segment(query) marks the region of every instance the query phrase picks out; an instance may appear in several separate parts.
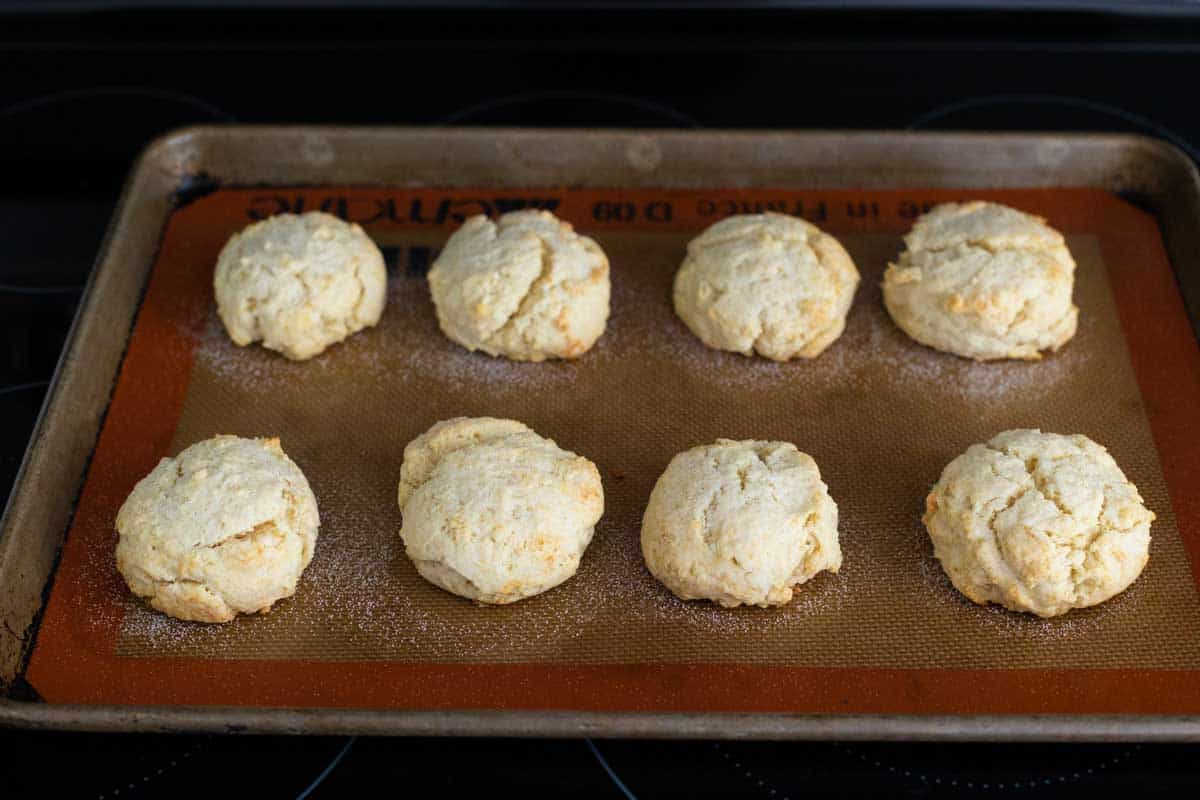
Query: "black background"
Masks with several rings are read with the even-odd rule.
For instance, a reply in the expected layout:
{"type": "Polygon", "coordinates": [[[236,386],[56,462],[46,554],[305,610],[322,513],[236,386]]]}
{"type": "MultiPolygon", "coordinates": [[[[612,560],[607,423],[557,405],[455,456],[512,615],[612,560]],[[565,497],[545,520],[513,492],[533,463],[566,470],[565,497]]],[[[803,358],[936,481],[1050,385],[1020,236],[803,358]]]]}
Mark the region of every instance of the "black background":
{"type": "MultiPolygon", "coordinates": [[[[19,14],[0,7],[0,447],[0,495],[10,487],[121,182],[137,152],[154,136],[182,125],[213,122],[267,122],[737,128],[879,128],[1133,131],[1159,136],[1194,154],[1200,145],[1200,118],[1193,90],[1200,77],[1200,27],[1194,18],[1102,13],[937,11],[637,10],[633,8],[454,10],[121,10],[51,13],[25,3],[19,14]]],[[[1195,790],[1197,747],[1182,745],[943,745],[896,743],[774,743],[439,740],[71,734],[0,730],[0,796],[193,797],[222,791],[263,797],[341,797],[382,790],[395,795],[579,797],[746,796],[777,800],[813,796],[1182,795],[1195,790]]]]}

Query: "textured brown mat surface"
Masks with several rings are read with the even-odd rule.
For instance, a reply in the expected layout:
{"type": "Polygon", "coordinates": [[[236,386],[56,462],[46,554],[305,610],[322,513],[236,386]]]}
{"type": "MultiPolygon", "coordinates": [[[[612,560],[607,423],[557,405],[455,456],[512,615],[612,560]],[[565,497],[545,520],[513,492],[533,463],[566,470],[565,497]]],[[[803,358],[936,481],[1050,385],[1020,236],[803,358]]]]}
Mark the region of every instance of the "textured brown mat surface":
{"type": "MultiPolygon", "coordinates": [[[[1189,667],[1200,665],[1200,613],[1096,242],[1092,237],[1073,237],[1069,244],[1079,263],[1076,297],[1083,319],[1079,335],[1061,353],[1036,364],[974,364],[915,345],[891,324],[878,296],[881,270],[900,244],[896,236],[859,234],[844,239],[864,278],[845,335],[818,360],[782,365],[708,350],[672,315],[669,288],[687,234],[613,233],[598,238],[613,262],[616,291],[609,331],[591,354],[572,364],[511,364],[458,349],[439,332],[423,277],[402,271],[393,278],[385,324],[314,363],[291,364],[261,349],[236,348],[213,314],[208,321],[172,450],[219,433],[278,436],[307,474],[319,499],[323,524],[314,560],[296,597],[265,617],[218,628],[175,623],[131,601],[117,652],[121,655],[185,655],[194,657],[435,661],[718,661],[816,666],[1189,667]],[[1050,622],[976,607],[958,597],[936,564],[919,518],[926,492],[950,457],[1002,429],[1026,426],[1086,434],[1109,446],[1157,513],[1152,560],[1136,587],[1106,606],[1050,622]],[[458,414],[517,418],[600,465],[607,495],[605,515],[578,577],[541,597],[502,608],[478,607],[425,583],[402,552],[395,492],[403,446],[437,420],[458,414]],[[788,439],[816,458],[839,506],[845,568],[811,582],[787,608],[728,610],[674,600],[643,568],[637,542],[641,513],[655,479],[675,452],[719,437],[788,439]]],[[[406,247],[414,240],[399,237],[382,242],[406,247]]]]}

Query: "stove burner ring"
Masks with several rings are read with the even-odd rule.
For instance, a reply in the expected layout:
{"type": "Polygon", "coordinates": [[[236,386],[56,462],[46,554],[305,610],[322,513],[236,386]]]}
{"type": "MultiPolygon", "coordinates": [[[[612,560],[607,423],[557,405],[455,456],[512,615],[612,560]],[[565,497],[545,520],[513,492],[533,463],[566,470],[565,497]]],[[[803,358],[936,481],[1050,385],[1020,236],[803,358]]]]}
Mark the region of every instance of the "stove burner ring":
{"type": "Polygon", "coordinates": [[[109,96],[145,98],[187,106],[197,109],[216,119],[228,122],[236,121],[236,117],[228,112],[196,96],[179,91],[150,86],[131,86],[112,85],[67,90],[43,94],[13,103],[0,109],[0,120],[60,103],[109,96]]]}
{"type": "Polygon", "coordinates": [[[1125,748],[1113,755],[1102,757],[1097,760],[1088,759],[1063,771],[1049,770],[1030,770],[1028,777],[999,780],[989,778],[982,772],[958,771],[925,767],[921,769],[910,768],[906,769],[899,763],[887,763],[887,759],[871,757],[854,745],[836,742],[836,747],[849,756],[870,767],[900,777],[915,778],[924,786],[943,786],[953,788],[992,790],[1022,790],[1077,782],[1099,774],[1128,759],[1137,751],[1143,749],[1141,744],[1125,748]]]}
{"type": "Polygon", "coordinates": [[[6,395],[22,391],[45,387],[51,382],[48,380],[38,380],[0,387],[0,396],[6,395]]]}
{"type": "Polygon", "coordinates": [[[697,119],[686,113],[653,99],[629,95],[594,92],[562,91],[540,91],[520,93],[498,97],[461,108],[439,119],[437,125],[458,125],[499,111],[541,103],[560,103],[579,102],[623,107],[652,115],[672,125],[687,128],[699,128],[703,127],[697,119]]]}
{"type": "Polygon", "coordinates": [[[639,800],[636,796],[621,779],[601,752],[593,740],[589,738],[585,740],[589,749],[612,782],[628,800],[639,800]]]}
{"type": "MultiPolygon", "coordinates": [[[[729,770],[729,781],[743,783],[767,800],[787,800],[809,794],[811,787],[793,785],[796,779],[790,768],[799,766],[810,775],[805,780],[821,782],[851,770],[869,772],[861,789],[872,786],[871,791],[901,792],[910,790],[941,791],[978,790],[1004,793],[1075,784],[1100,777],[1132,759],[1144,746],[1079,745],[1077,751],[1054,756],[1019,744],[996,744],[973,762],[946,756],[943,744],[913,742],[852,743],[832,742],[687,742],[659,743],[668,748],[662,772],[641,775],[654,786],[672,765],[696,760],[695,752],[686,748],[711,747],[721,758],[713,762],[729,770]]],[[[587,740],[589,750],[617,789],[629,800],[639,800],[627,780],[636,770],[632,765],[653,764],[662,759],[646,758],[644,743],[612,741],[609,760],[594,740],[587,740]],[[613,763],[625,760],[624,779],[613,763]],[[637,752],[627,751],[627,745],[637,748],[637,752]]]]}
{"type": "Polygon", "coordinates": [[[346,742],[331,760],[306,788],[297,796],[296,800],[306,800],[324,781],[342,761],[352,748],[359,737],[354,735],[347,738],[346,742]]]}

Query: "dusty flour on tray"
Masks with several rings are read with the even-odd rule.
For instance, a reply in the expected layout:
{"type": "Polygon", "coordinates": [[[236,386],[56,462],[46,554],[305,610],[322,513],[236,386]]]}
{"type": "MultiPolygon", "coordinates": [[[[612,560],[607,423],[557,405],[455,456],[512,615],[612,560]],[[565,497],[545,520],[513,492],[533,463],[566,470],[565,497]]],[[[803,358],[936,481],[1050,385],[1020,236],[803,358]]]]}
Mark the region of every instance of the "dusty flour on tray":
{"type": "Polygon", "coordinates": [[[961,616],[984,628],[1001,639],[1034,643],[1066,642],[1083,639],[1107,625],[1119,624],[1141,601],[1138,584],[1102,604],[1085,609],[1077,609],[1059,617],[1041,618],[1036,615],[1012,611],[994,603],[983,606],[973,603],[956,590],[931,550],[920,559],[918,568],[924,585],[928,592],[927,598],[935,613],[961,616]]]}
{"type": "Polygon", "coordinates": [[[686,601],[679,599],[653,577],[644,564],[640,543],[641,512],[616,515],[603,521],[585,559],[603,565],[602,569],[581,571],[576,588],[580,601],[606,608],[621,620],[623,626],[653,633],[657,630],[687,630],[703,636],[727,637],[763,634],[805,624],[807,619],[836,612],[848,595],[848,569],[838,574],[823,573],[795,589],[793,600],[784,606],[769,608],[743,607],[727,609],[706,601],[686,601]]]}
{"type": "MultiPolygon", "coordinates": [[[[307,362],[295,363],[257,347],[235,348],[212,311],[196,349],[196,368],[177,438],[182,441],[210,435],[228,423],[239,430],[279,432],[311,480],[322,514],[321,539],[296,595],[268,613],[216,627],[176,622],[131,601],[119,645],[129,655],[426,663],[741,663],[918,668],[947,666],[1030,667],[1191,664],[1184,657],[1129,645],[1140,636],[1183,641],[1193,634],[1190,610],[1168,623],[1153,613],[1163,598],[1139,587],[1097,608],[1046,621],[970,604],[955,591],[932,556],[919,519],[922,498],[950,458],[1000,424],[1050,424],[1101,433],[1114,429],[1114,409],[1138,409],[1136,383],[1123,356],[1119,327],[1098,272],[1080,284],[1081,328],[1075,340],[1040,362],[975,363],[916,345],[890,322],[876,286],[885,256],[862,259],[863,279],[843,336],[816,360],[782,364],[708,349],[674,316],[669,285],[682,241],[660,242],[643,237],[614,252],[612,311],[606,332],[590,352],[571,362],[518,363],[467,352],[442,336],[422,277],[394,275],[382,322],[307,362]],[[437,589],[420,578],[403,551],[395,489],[404,445],[438,419],[462,414],[514,417],[596,462],[603,474],[606,510],[577,575],[550,592],[507,607],[481,607],[437,589]],[[723,609],[706,602],[681,602],[655,580],[641,563],[640,518],[653,483],[673,454],[697,443],[729,435],[794,440],[817,459],[839,509],[844,566],[798,587],[784,607],[723,609]]],[[[1174,597],[1172,607],[1194,609],[1194,596],[1174,597]]],[[[871,244],[880,254],[895,250],[891,239],[871,244]]]]}
{"type": "Polygon", "coordinates": [[[393,659],[404,651],[418,651],[429,660],[485,659],[495,661],[518,661],[530,658],[566,639],[581,635],[600,607],[576,601],[552,614],[541,609],[547,598],[531,598],[523,606],[487,607],[447,593],[427,583],[415,571],[404,552],[397,528],[372,539],[372,545],[357,551],[340,549],[324,560],[309,578],[318,608],[326,615],[327,623],[347,641],[346,657],[393,659]]]}
{"type": "Polygon", "coordinates": [[[725,389],[765,389],[788,386],[820,390],[859,379],[864,370],[886,369],[890,381],[913,391],[931,391],[965,400],[1002,401],[1011,394],[1051,394],[1062,379],[1091,367],[1091,350],[1074,342],[1037,362],[1010,361],[979,363],[932,350],[908,339],[889,319],[876,286],[866,282],[859,289],[843,335],[816,359],[783,363],[707,348],[675,315],[669,297],[629,281],[613,280],[612,311],[605,333],[589,353],[576,360],[533,363],[491,357],[459,347],[439,333],[424,279],[405,275],[390,279],[388,306],[378,327],[352,336],[322,355],[304,362],[292,362],[257,345],[241,348],[231,342],[212,307],[195,356],[204,366],[233,383],[257,387],[318,378],[324,373],[351,365],[359,378],[435,382],[457,392],[483,386],[494,392],[509,393],[568,387],[584,379],[584,370],[631,359],[659,358],[677,364],[702,380],[725,389]]]}
{"type": "Polygon", "coordinates": [[[240,347],[230,339],[214,307],[210,307],[203,332],[194,352],[196,362],[222,380],[233,386],[248,390],[263,391],[277,386],[320,378],[334,368],[342,368],[348,359],[361,374],[369,374],[382,368],[383,360],[377,352],[362,341],[370,332],[357,334],[332,347],[323,354],[302,362],[292,361],[257,344],[240,347]]]}
{"type": "Polygon", "coordinates": [[[789,386],[819,390],[859,380],[863,371],[884,368],[889,381],[911,391],[933,391],[965,400],[1003,401],[1007,396],[1051,393],[1062,379],[1090,366],[1089,348],[1068,344],[1060,353],[1048,354],[1038,362],[1011,361],[979,363],[930,349],[914,342],[895,326],[884,308],[878,287],[865,281],[857,293],[843,335],[816,359],[781,362],[709,348],[676,317],[669,296],[617,281],[613,287],[613,313],[607,332],[596,346],[597,359],[656,358],[686,365],[688,371],[712,384],[728,389],[763,389],[789,386]]]}
{"type": "Polygon", "coordinates": [[[240,348],[230,340],[213,306],[209,308],[203,333],[194,354],[198,363],[225,381],[243,388],[258,390],[303,381],[333,380],[346,370],[352,370],[357,381],[433,382],[456,392],[483,385],[500,392],[515,392],[567,386],[578,379],[578,362],[517,362],[468,351],[445,338],[439,331],[424,279],[407,275],[390,278],[388,304],[378,326],[355,334],[316,357],[302,362],[293,362],[256,344],[240,348]]]}
{"type": "MultiPolygon", "coordinates": [[[[784,607],[723,609],[709,602],[681,602],[647,572],[639,551],[641,501],[611,502],[625,487],[605,476],[610,505],[576,577],[546,595],[503,609],[476,606],[424,584],[404,555],[391,479],[377,496],[361,494],[338,477],[327,474],[321,487],[322,532],[313,561],[302,578],[298,598],[283,601],[275,619],[239,620],[226,630],[178,622],[139,606],[126,620],[126,635],[164,648],[236,657],[239,626],[292,639],[291,649],[329,659],[389,659],[411,649],[427,659],[515,661],[568,650],[607,616],[648,633],[663,629],[692,631],[696,636],[740,639],[799,630],[823,617],[832,620],[851,598],[854,584],[870,571],[870,550],[843,538],[847,561],[838,575],[822,574],[796,589],[793,600],[784,607]],[[289,603],[303,608],[303,621],[268,633],[289,610],[289,603]]],[[[212,309],[195,358],[217,381],[251,393],[276,392],[301,382],[334,385],[349,369],[355,382],[424,387],[455,396],[484,394],[517,402],[531,393],[563,392],[595,370],[617,370],[632,359],[659,359],[723,390],[747,389],[785,391],[790,387],[824,392],[883,364],[889,379],[909,391],[954,393],[959,399],[1002,402],[1007,394],[1050,391],[1057,379],[1086,364],[1086,353],[1052,357],[1041,363],[976,364],[914,344],[890,322],[875,288],[861,288],[843,337],[816,360],[781,363],[708,349],[675,316],[668,297],[632,282],[614,280],[611,319],[593,352],[571,362],[519,363],[467,351],[441,336],[423,279],[406,276],[391,279],[389,305],[378,328],[358,334],[311,361],[295,363],[257,347],[235,347],[212,309]]],[[[1009,636],[1060,637],[1081,626],[1027,624],[1004,611],[981,610],[975,617],[1009,636]]],[[[925,582],[938,602],[954,608],[955,594],[935,563],[925,582]]],[[[843,513],[843,534],[855,517],[843,513]]]]}

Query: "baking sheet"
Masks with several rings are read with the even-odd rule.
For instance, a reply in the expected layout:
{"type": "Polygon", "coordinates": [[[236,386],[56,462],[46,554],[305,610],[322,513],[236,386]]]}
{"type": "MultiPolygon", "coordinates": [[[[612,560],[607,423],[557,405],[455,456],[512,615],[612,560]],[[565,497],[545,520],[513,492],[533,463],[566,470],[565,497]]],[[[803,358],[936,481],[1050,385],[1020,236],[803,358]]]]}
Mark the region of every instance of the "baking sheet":
{"type": "Polygon", "coordinates": [[[701,190],[547,190],[226,190],[202,199],[173,215],[64,554],[29,672],[30,683],[52,702],[144,702],[422,707],[918,712],[1143,711],[1197,707],[1200,612],[1188,551],[1195,548],[1195,527],[1176,523],[1158,448],[1187,445],[1153,438],[1158,394],[1172,389],[1147,380],[1136,353],[1151,354],[1159,315],[1182,312],[1152,219],[1097,190],[845,192],[701,190]],[[1050,622],[973,606],[956,595],[934,561],[919,519],[925,493],[947,461],[971,443],[1017,425],[1088,434],[1108,446],[1157,514],[1150,566],[1132,589],[1106,605],[1050,622]],[[607,511],[578,577],[546,595],[505,608],[479,608],[422,582],[401,552],[394,490],[404,444],[438,419],[459,414],[513,416],[598,463],[605,484],[607,511]],[[270,613],[217,628],[170,621],[128,597],[112,564],[112,518],[130,487],[162,455],[219,432],[278,436],[309,477],[322,509],[321,539],[297,596],[270,613]],[[726,610],[676,600],[641,567],[636,531],[649,489],[672,453],[717,437],[788,439],[816,458],[841,510],[844,569],[808,583],[788,608],[726,610]],[[914,345],[892,326],[879,302],[878,279],[915,213],[933,201],[987,196],[1046,216],[1066,233],[1076,259],[1080,333],[1062,352],[1035,364],[975,364],[914,345]],[[595,350],[574,363],[516,364],[461,351],[438,333],[422,275],[437,247],[463,215],[517,205],[548,205],[602,243],[613,265],[613,317],[595,350]],[[670,282],[688,237],[726,213],[767,207],[803,214],[842,238],[864,277],[844,336],[816,361],[780,365],[704,349],[670,311],[670,282]],[[323,206],[361,222],[393,258],[389,304],[382,325],[303,365],[228,343],[211,309],[211,267],[225,237],[258,215],[323,206]],[[1182,688],[1164,705],[1163,685],[1182,688]]]}

